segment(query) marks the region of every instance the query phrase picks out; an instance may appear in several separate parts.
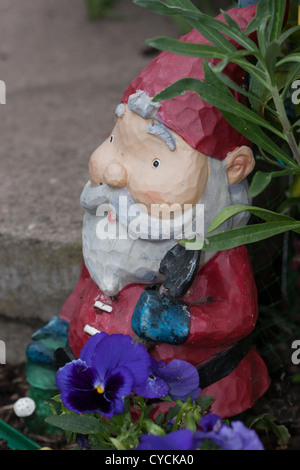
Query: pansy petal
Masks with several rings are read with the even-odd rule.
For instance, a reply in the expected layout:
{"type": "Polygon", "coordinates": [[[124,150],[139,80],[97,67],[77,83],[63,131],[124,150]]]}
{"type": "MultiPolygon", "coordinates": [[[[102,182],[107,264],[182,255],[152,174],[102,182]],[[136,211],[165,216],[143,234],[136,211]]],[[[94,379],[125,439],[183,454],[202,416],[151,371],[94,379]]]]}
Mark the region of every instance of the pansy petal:
{"type": "Polygon", "coordinates": [[[237,421],[231,423],[231,427],[224,423],[221,425],[217,431],[212,430],[207,432],[203,431],[196,431],[195,438],[199,447],[206,440],[210,441],[223,450],[264,450],[262,443],[254,430],[250,430],[241,422],[237,421]]]}
{"type": "Polygon", "coordinates": [[[206,432],[214,430],[215,431],[219,430],[222,424],[222,419],[219,415],[212,413],[208,413],[207,415],[203,416],[199,422],[199,424],[203,430],[204,431],[206,432]]]}
{"type": "Polygon", "coordinates": [[[147,351],[141,344],[135,344],[129,335],[118,335],[106,336],[95,348],[95,354],[93,357],[93,364],[97,370],[100,376],[105,377],[106,373],[118,367],[124,366],[132,372],[134,379],[134,383],[138,385],[146,381],[150,373],[150,357],[147,351]]]}
{"type": "Polygon", "coordinates": [[[62,392],[61,397],[63,403],[66,408],[79,414],[85,413],[88,414],[98,412],[103,414],[111,412],[112,407],[111,403],[106,400],[98,393],[96,389],[88,391],[77,391],[76,393],[72,392],[62,392]]]}
{"type": "Polygon", "coordinates": [[[235,434],[239,434],[241,437],[243,441],[243,445],[242,450],[264,450],[264,447],[257,434],[255,431],[250,429],[245,426],[243,422],[239,421],[232,421],[231,426],[235,434]]]}
{"type": "Polygon", "coordinates": [[[129,396],[132,390],[133,378],[132,372],[124,367],[122,368],[117,368],[112,371],[106,378],[105,383],[105,396],[107,400],[112,401],[116,400],[117,398],[121,397],[121,398],[129,396]]]}
{"type": "Polygon", "coordinates": [[[199,375],[197,369],[191,364],[185,361],[175,359],[165,366],[160,367],[156,372],[169,386],[170,390],[169,395],[175,400],[177,399],[186,400],[190,395],[194,401],[199,395],[201,390],[199,387],[199,375]]]}
{"type": "Polygon", "coordinates": [[[170,433],[165,436],[143,435],[140,439],[140,443],[137,450],[194,450],[194,445],[193,434],[191,430],[179,430],[174,432],[170,433]]]}
{"type": "Polygon", "coordinates": [[[89,365],[91,365],[92,364],[96,346],[106,337],[109,336],[104,332],[100,332],[102,333],[97,333],[89,338],[88,340],[83,347],[80,353],[79,357],[89,365]]]}
{"type": "Polygon", "coordinates": [[[121,398],[117,398],[114,402],[112,406],[113,406],[113,415],[123,414],[125,407],[124,400],[121,398]]]}
{"type": "Polygon", "coordinates": [[[57,387],[61,392],[61,398],[63,403],[68,409],[77,413],[89,413],[95,411],[97,407],[97,393],[95,389],[95,385],[97,381],[97,375],[95,370],[87,365],[85,362],[79,359],[66,364],[66,365],[58,370],[56,377],[56,383],[57,387]]]}
{"type": "Polygon", "coordinates": [[[129,395],[131,391],[133,380],[132,375],[130,371],[123,367],[124,368],[115,369],[111,374],[107,376],[104,386],[103,394],[100,395],[103,401],[97,412],[101,414],[107,418],[110,418],[115,415],[123,413],[124,409],[124,402],[123,398],[129,395]]]}
{"type": "Polygon", "coordinates": [[[147,381],[142,384],[138,386],[133,387],[133,392],[136,394],[148,399],[161,398],[167,396],[169,392],[170,388],[164,380],[157,376],[151,375],[147,380],[147,381]]]}
{"type": "Polygon", "coordinates": [[[80,359],[68,363],[63,367],[58,370],[56,376],[56,383],[57,387],[60,391],[81,390],[89,390],[93,388],[94,384],[97,379],[96,371],[92,368],[88,366],[85,362],[80,359]]]}

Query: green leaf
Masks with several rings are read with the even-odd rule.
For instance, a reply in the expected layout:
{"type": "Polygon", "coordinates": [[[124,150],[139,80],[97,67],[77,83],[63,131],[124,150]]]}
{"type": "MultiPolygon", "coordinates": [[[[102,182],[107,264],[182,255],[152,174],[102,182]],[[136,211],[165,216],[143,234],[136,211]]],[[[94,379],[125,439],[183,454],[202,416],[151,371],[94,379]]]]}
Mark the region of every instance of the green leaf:
{"type": "Polygon", "coordinates": [[[293,62],[298,63],[300,63],[300,53],[298,52],[294,53],[292,53],[288,55],[283,58],[278,62],[277,63],[277,67],[279,67],[287,63],[293,62]]]}
{"type": "MultiPolygon", "coordinates": [[[[210,65],[210,69],[216,74],[218,79],[225,85],[229,88],[236,91],[241,94],[247,97],[252,107],[255,111],[259,110],[260,106],[272,113],[277,117],[278,113],[264,102],[261,99],[263,93],[266,89],[256,78],[252,77],[250,84],[250,92],[246,91],[245,89],[238,85],[230,78],[226,74],[220,73],[216,67],[211,67],[210,65]]],[[[210,79],[206,79],[207,82],[212,83],[212,77],[208,78],[210,79]]],[[[226,56],[229,57],[229,55],[226,56]]]]}
{"type": "Polygon", "coordinates": [[[90,19],[93,21],[98,20],[104,15],[109,8],[114,2],[116,0],[87,0],[87,4],[88,6],[90,19]]]}
{"type": "MultiPolygon", "coordinates": [[[[221,111],[221,113],[228,123],[253,143],[275,156],[275,158],[279,158],[286,163],[299,169],[298,164],[293,159],[274,143],[274,141],[265,134],[260,127],[252,123],[246,121],[242,119],[234,113],[230,113],[226,111],[221,111]]],[[[220,74],[215,74],[208,63],[204,61],[203,66],[206,81],[219,88],[221,92],[231,97],[230,91],[229,90],[224,83],[220,83],[220,74]]]]}
{"type": "Polygon", "coordinates": [[[128,450],[120,440],[116,438],[110,438],[110,440],[114,446],[116,450],[122,451],[123,450],[128,450]]]}
{"type": "MultiPolygon", "coordinates": [[[[236,63],[237,59],[240,62],[244,60],[243,57],[250,54],[249,53],[249,52],[245,50],[237,50],[234,52],[228,52],[222,61],[218,64],[213,66],[216,72],[218,73],[222,72],[229,63],[236,63]]],[[[247,63],[249,62],[245,59],[244,67],[248,67],[247,63]]],[[[262,80],[264,79],[262,75],[262,80]]]]}
{"type": "Polygon", "coordinates": [[[279,36],[278,41],[281,44],[286,40],[293,34],[300,31],[300,27],[299,25],[288,29],[279,36]]]}
{"type": "Polygon", "coordinates": [[[258,431],[265,431],[267,434],[272,433],[276,436],[279,445],[282,447],[286,446],[287,443],[291,436],[290,435],[286,426],[282,425],[278,425],[276,422],[276,418],[272,415],[268,413],[263,413],[250,421],[248,426],[258,431]]]}
{"type": "Polygon", "coordinates": [[[249,190],[249,196],[254,197],[261,193],[271,182],[272,180],[272,174],[271,172],[267,173],[265,172],[260,171],[256,172],[251,183],[249,190]]]}
{"type": "Polygon", "coordinates": [[[266,221],[287,221],[298,222],[291,217],[281,214],[265,209],[259,207],[243,205],[233,205],[225,208],[217,214],[217,215],[213,220],[207,232],[210,233],[217,229],[220,225],[230,218],[241,212],[247,211],[256,216],[266,221]]]}
{"type": "Polygon", "coordinates": [[[300,197],[290,197],[285,201],[278,207],[278,211],[281,213],[283,213],[289,209],[294,206],[299,206],[300,209],[300,197]]]}
{"type": "MultiPolygon", "coordinates": [[[[278,153],[282,153],[281,148],[276,146],[272,140],[262,131],[260,127],[252,123],[246,121],[242,119],[234,113],[230,113],[220,110],[221,113],[231,126],[238,130],[238,131],[252,142],[261,147],[268,148],[272,152],[278,153]]],[[[203,66],[206,81],[219,88],[225,94],[231,97],[232,96],[229,90],[226,86],[226,84],[230,85],[228,82],[226,83],[226,76],[222,74],[215,74],[214,71],[206,61],[204,61],[203,66]],[[224,78],[224,82],[220,77],[224,78]]],[[[295,163],[293,161],[287,154],[283,155],[283,160],[293,164],[295,163]]]]}
{"type": "MultiPolygon", "coordinates": [[[[261,81],[258,80],[256,76],[252,76],[250,81],[249,88],[249,102],[253,110],[257,112],[259,111],[259,107],[257,104],[257,99],[262,100],[266,92],[269,88],[269,87],[264,86],[261,81]]],[[[263,73],[264,73],[262,65],[259,61],[256,65],[256,68],[263,73]]]]}
{"type": "Polygon", "coordinates": [[[227,52],[219,48],[209,45],[185,42],[171,38],[161,36],[146,41],[146,44],[150,46],[158,49],[185,56],[206,58],[211,59],[223,59],[227,56],[227,52]]]}
{"type": "Polygon", "coordinates": [[[263,191],[271,182],[274,177],[289,176],[289,175],[298,174],[300,173],[300,168],[296,169],[294,169],[288,170],[290,169],[280,171],[268,172],[257,171],[254,176],[249,189],[249,194],[251,197],[255,197],[263,191]]]}
{"type": "Polygon", "coordinates": [[[275,75],[276,67],[276,61],[280,50],[280,46],[279,42],[273,41],[268,46],[266,50],[265,59],[267,69],[269,73],[270,78],[273,85],[276,85],[276,79],[275,75]]]}
{"type": "Polygon", "coordinates": [[[280,36],[282,29],[285,15],[286,7],[286,0],[272,0],[273,6],[273,13],[271,19],[271,38],[270,36],[271,41],[277,40],[280,36]]]}
{"type": "MultiPolygon", "coordinates": [[[[168,5],[158,0],[135,0],[136,4],[147,8],[152,11],[160,14],[173,15],[178,15],[185,19],[187,23],[198,31],[210,42],[216,46],[219,47],[225,51],[234,52],[236,49],[234,45],[227,39],[224,36],[216,26],[216,22],[221,23],[208,15],[202,13],[196,8],[183,8],[181,2],[179,7],[179,3],[175,1],[175,7],[173,1],[172,5],[168,5]]],[[[192,2],[184,2],[190,5],[192,2]]],[[[222,28],[221,24],[220,28],[222,28]]]]}
{"type": "Polygon", "coordinates": [[[300,375],[299,373],[297,374],[292,375],[290,379],[291,383],[296,384],[300,384],[300,375]]]}
{"type": "Polygon", "coordinates": [[[178,7],[183,8],[192,12],[199,12],[198,8],[189,0],[166,0],[170,5],[174,5],[178,7]]]}
{"type": "MultiPolygon", "coordinates": [[[[191,57],[200,57],[204,59],[219,59],[224,61],[217,65],[219,66],[215,66],[215,72],[220,71],[230,62],[239,62],[240,66],[242,57],[249,54],[246,50],[235,50],[234,52],[230,53],[219,48],[209,45],[186,42],[161,36],[162,37],[153,38],[146,41],[146,44],[159,50],[167,51],[176,54],[191,57]]],[[[261,81],[264,81],[264,72],[261,72],[261,81]]],[[[231,79],[224,75],[224,79],[226,78],[231,79]]],[[[247,65],[246,61],[244,65],[247,65]]]]}
{"type": "Polygon", "coordinates": [[[58,403],[62,403],[61,396],[62,395],[59,394],[55,395],[55,396],[51,398],[51,400],[56,402],[58,403]]]}
{"type": "Polygon", "coordinates": [[[280,95],[280,98],[284,101],[287,93],[290,89],[291,85],[294,81],[295,80],[300,77],[300,64],[296,64],[298,63],[291,65],[289,65],[289,69],[286,78],[286,83],[284,88],[280,95]]]}
{"type": "MultiPolygon", "coordinates": [[[[172,13],[169,6],[164,3],[160,1],[154,0],[134,0],[133,4],[134,3],[139,6],[144,7],[155,13],[165,15],[172,15],[172,13]]],[[[177,12],[173,14],[178,14],[177,12]]]]}
{"type": "Polygon", "coordinates": [[[266,134],[262,130],[259,126],[252,123],[248,121],[243,120],[238,116],[232,113],[229,113],[224,111],[220,111],[229,124],[237,130],[243,135],[251,142],[272,155],[277,159],[280,160],[290,166],[298,169],[299,165],[281,148],[266,134]]]}
{"type": "Polygon", "coordinates": [[[159,426],[161,426],[163,424],[165,417],[164,413],[162,411],[157,417],[155,421],[155,423],[159,426]]]}
{"type": "Polygon", "coordinates": [[[245,33],[248,34],[258,30],[262,23],[264,23],[271,18],[273,12],[272,9],[272,3],[270,3],[274,0],[262,0],[264,1],[259,1],[256,10],[256,14],[255,16],[248,25],[245,30],[245,33]]]}
{"type": "Polygon", "coordinates": [[[283,134],[258,115],[240,103],[236,101],[234,97],[224,93],[220,93],[217,87],[206,82],[191,78],[184,78],[169,86],[155,96],[154,101],[160,101],[167,100],[176,96],[183,94],[187,91],[195,91],[203,100],[222,111],[228,112],[239,116],[239,119],[243,119],[253,123],[258,124],[266,128],[280,137],[284,138],[283,134]]]}
{"type": "Polygon", "coordinates": [[[86,435],[91,434],[96,434],[103,431],[101,424],[98,419],[92,416],[81,415],[73,414],[63,414],[61,415],[55,415],[47,417],[46,420],[47,423],[57,427],[65,431],[69,431],[78,434],[82,434],[86,435]]]}
{"type": "Polygon", "coordinates": [[[173,407],[169,408],[168,414],[166,419],[166,423],[168,423],[172,421],[178,414],[180,410],[180,406],[177,404],[173,407]]]}
{"type": "MultiPolygon", "coordinates": [[[[207,237],[203,246],[202,249],[208,251],[218,251],[227,250],[242,245],[254,243],[280,234],[290,230],[300,233],[300,222],[287,221],[285,222],[267,222],[259,224],[246,226],[244,227],[226,231],[207,237]]],[[[185,241],[183,239],[180,244],[185,245],[185,241]]]]}
{"type": "Polygon", "coordinates": [[[221,31],[224,34],[232,38],[242,46],[249,51],[253,53],[259,51],[256,45],[251,39],[247,37],[247,35],[231,17],[224,10],[220,10],[228,24],[222,22],[216,19],[213,19],[211,24],[217,31],[221,31]]]}
{"type": "MultiPolygon", "coordinates": [[[[197,402],[201,408],[202,411],[206,411],[208,410],[210,406],[215,400],[213,397],[207,396],[202,396],[197,399],[197,402]]],[[[200,385],[201,387],[201,384],[200,385]]]]}
{"type": "Polygon", "coordinates": [[[150,419],[148,419],[144,421],[144,424],[146,428],[148,434],[154,435],[157,436],[165,436],[166,434],[166,433],[163,428],[159,425],[155,423],[150,419]]]}
{"type": "MultiPolygon", "coordinates": [[[[135,3],[157,13],[182,16],[192,27],[196,29],[212,44],[224,52],[231,53],[235,53],[237,52],[236,48],[229,40],[225,38],[224,34],[228,35],[241,44],[241,45],[249,50],[249,55],[254,54],[259,54],[256,44],[244,35],[243,31],[241,29],[239,34],[231,29],[227,24],[202,13],[197,8],[196,10],[180,8],[174,5],[173,1],[171,6],[157,0],[136,0],[135,3]]],[[[255,66],[248,61],[242,58],[237,58],[233,61],[253,75],[257,75],[258,80],[264,80],[262,74],[257,74],[255,66]]],[[[262,82],[267,86],[266,81],[262,82]]]]}

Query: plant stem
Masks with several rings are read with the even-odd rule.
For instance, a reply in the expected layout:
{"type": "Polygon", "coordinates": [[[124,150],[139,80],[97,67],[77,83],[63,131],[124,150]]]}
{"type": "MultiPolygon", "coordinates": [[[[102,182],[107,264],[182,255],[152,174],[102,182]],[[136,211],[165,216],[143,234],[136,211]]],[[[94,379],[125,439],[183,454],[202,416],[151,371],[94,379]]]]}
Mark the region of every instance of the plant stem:
{"type": "Polygon", "coordinates": [[[294,156],[294,157],[300,166],[300,150],[297,144],[294,136],[291,130],[291,125],[287,116],[284,104],[284,102],[281,98],[278,89],[272,85],[271,91],[274,103],[277,111],[279,115],[280,120],[289,145],[294,156]]]}
{"type": "Polygon", "coordinates": [[[177,416],[172,430],[174,431],[177,430],[180,424],[182,418],[187,409],[190,407],[190,403],[186,402],[182,405],[182,406],[177,416]]]}

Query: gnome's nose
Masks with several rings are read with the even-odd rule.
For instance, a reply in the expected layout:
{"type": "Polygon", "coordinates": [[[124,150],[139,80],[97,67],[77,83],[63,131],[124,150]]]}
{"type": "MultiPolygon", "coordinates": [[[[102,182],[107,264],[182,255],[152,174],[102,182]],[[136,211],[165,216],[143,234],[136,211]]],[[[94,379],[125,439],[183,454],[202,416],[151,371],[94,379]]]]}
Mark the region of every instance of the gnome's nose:
{"type": "Polygon", "coordinates": [[[122,187],[126,186],[127,182],[127,172],[123,165],[113,162],[107,166],[104,172],[103,178],[104,182],[111,186],[116,187],[122,187]]]}
{"type": "Polygon", "coordinates": [[[89,178],[92,184],[95,185],[105,182],[104,183],[114,187],[123,187],[127,185],[127,172],[124,166],[116,160],[112,160],[112,161],[108,158],[95,152],[92,156],[90,160],[89,167],[89,178]]]}

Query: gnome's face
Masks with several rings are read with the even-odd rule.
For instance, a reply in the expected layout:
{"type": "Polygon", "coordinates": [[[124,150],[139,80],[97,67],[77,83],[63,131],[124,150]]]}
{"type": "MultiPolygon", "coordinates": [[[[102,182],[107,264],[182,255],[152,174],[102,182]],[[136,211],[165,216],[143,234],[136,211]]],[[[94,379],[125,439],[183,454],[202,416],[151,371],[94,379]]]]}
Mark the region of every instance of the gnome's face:
{"type": "Polygon", "coordinates": [[[154,210],[152,204],[162,209],[164,204],[172,205],[177,204],[180,208],[185,204],[196,204],[204,193],[209,173],[209,168],[206,156],[195,150],[190,146],[177,134],[169,131],[169,136],[166,135],[166,139],[161,138],[161,133],[165,129],[152,119],[145,119],[124,105],[123,112],[117,119],[116,124],[110,136],[92,155],[90,161],[90,180],[93,185],[104,183],[114,188],[126,187],[128,191],[136,203],[140,203],[147,207],[149,213],[154,210]],[[155,131],[157,125],[160,137],[149,131],[155,131]],[[168,141],[167,137],[171,138],[172,146],[168,141]]]}
{"type": "MultiPolygon", "coordinates": [[[[191,146],[178,134],[165,126],[157,116],[157,106],[145,92],[137,92],[129,97],[128,104],[118,105],[116,112],[116,124],[110,136],[91,156],[89,168],[90,180],[82,193],[81,204],[86,209],[83,231],[83,253],[86,265],[92,278],[106,295],[115,295],[128,284],[137,282],[146,283],[160,282],[163,278],[159,270],[161,261],[168,251],[182,238],[187,236],[187,226],[196,225],[194,236],[202,236],[219,210],[233,203],[233,194],[229,186],[238,186],[253,167],[253,156],[249,147],[241,146],[229,153],[223,162],[205,155],[191,146]],[[127,215],[137,204],[141,208],[138,220],[138,236],[132,236],[131,220],[127,215]],[[200,205],[204,207],[203,227],[197,223],[201,217],[195,209],[200,205]],[[171,232],[162,228],[162,221],[168,220],[172,227],[171,232]],[[121,202],[125,195],[126,215],[125,219],[121,202]],[[114,232],[118,221],[118,234],[114,232]]],[[[239,196],[246,191],[242,187],[234,191],[237,203],[246,202],[239,196]]]]}

